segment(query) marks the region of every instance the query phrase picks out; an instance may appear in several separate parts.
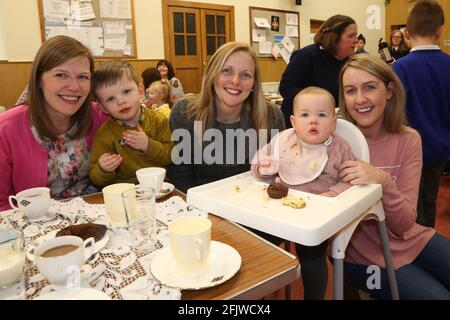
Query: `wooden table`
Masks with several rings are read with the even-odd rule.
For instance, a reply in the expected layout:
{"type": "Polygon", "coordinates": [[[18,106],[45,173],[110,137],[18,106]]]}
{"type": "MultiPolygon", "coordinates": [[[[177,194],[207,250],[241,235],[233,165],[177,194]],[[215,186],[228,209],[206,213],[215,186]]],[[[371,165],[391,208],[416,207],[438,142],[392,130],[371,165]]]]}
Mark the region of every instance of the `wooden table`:
{"type": "MultiPolygon", "coordinates": [[[[209,214],[209,218],[212,222],[212,240],[223,242],[235,248],[241,256],[242,260],[242,266],[238,273],[230,280],[222,284],[212,288],[201,290],[186,290],[182,292],[182,299],[190,300],[231,299],[260,299],[269,294],[289,284],[300,276],[300,268],[298,259],[289,253],[257,236],[246,229],[236,224],[222,218],[209,214]]],[[[101,193],[84,197],[84,200],[89,203],[103,203],[103,195],[101,193]]],[[[172,196],[177,195],[185,199],[185,194],[175,189],[171,195],[164,198],[159,199],[158,202],[166,200],[172,196]]]]}

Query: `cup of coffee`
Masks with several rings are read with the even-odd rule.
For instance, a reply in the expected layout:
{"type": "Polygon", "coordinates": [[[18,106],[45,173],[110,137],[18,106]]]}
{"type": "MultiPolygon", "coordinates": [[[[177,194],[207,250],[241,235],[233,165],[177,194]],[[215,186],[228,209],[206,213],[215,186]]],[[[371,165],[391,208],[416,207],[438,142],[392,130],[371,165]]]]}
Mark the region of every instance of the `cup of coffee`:
{"type": "Polygon", "coordinates": [[[204,217],[196,216],[182,216],[174,219],[169,225],[169,233],[172,253],[179,267],[183,269],[195,269],[203,266],[209,254],[211,238],[211,228],[212,224],[210,220],[204,217]]]}
{"type": "Polygon", "coordinates": [[[157,194],[160,191],[166,174],[166,169],[158,167],[149,167],[147,168],[142,168],[136,171],[136,176],[141,186],[145,188],[149,187],[154,189],[157,194]]]}
{"type": "Polygon", "coordinates": [[[47,240],[38,246],[35,251],[35,263],[38,269],[41,273],[48,281],[57,286],[66,286],[71,287],[70,282],[79,282],[80,271],[85,262],[94,252],[94,246],[95,242],[94,238],[89,238],[83,241],[80,237],[74,236],[62,236],[47,240]],[[74,277],[78,277],[78,279],[71,279],[74,277]]]}
{"type": "Polygon", "coordinates": [[[0,288],[5,288],[10,286],[19,280],[22,276],[24,270],[25,264],[24,239],[22,231],[17,230],[0,230],[0,288]]]}
{"type": "Polygon", "coordinates": [[[14,196],[9,196],[8,200],[11,207],[18,210],[24,214],[29,220],[39,220],[45,217],[48,212],[50,206],[51,200],[50,193],[50,189],[46,187],[37,187],[24,190],[18,193],[14,196]]]}
{"type": "Polygon", "coordinates": [[[106,211],[110,219],[112,226],[127,227],[127,221],[126,214],[122,199],[122,193],[127,190],[135,188],[135,185],[130,183],[116,183],[103,188],[102,190],[106,211]]]}

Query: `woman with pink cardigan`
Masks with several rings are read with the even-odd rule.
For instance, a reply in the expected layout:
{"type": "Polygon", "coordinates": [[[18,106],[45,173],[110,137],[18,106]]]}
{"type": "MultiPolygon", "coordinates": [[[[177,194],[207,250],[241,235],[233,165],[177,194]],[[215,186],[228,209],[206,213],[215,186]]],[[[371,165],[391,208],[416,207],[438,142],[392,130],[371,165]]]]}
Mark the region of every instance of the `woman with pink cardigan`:
{"type": "Polygon", "coordinates": [[[88,175],[88,160],[92,140],[96,130],[107,117],[91,102],[91,79],[94,69],[94,61],[89,49],[75,39],[65,36],[56,36],[45,42],[38,51],[33,63],[30,77],[28,103],[17,106],[0,115],[0,210],[9,209],[8,196],[33,187],[50,187],[52,198],[64,198],[89,193],[91,185],[88,175]]]}
{"type": "MultiPolygon", "coordinates": [[[[399,291],[400,299],[450,299],[450,240],[436,233],[434,229],[416,224],[416,211],[422,163],[421,137],[415,130],[405,125],[405,95],[403,87],[399,79],[388,65],[378,57],[367,55],[354,55],[345,63],[340,76],[340,109],[345,118],[354,123],[362,132],[368,142],[371,164],[360,161],[346,161],[341,165],[340,174],[343,181],[354,185],[378,183],[382,185],[382,198],[390,247],[399,291]]],[[[376,220],[366,220],[361,222],[355,231],[346,250],[345,275],[346,279],[362,290],[368,291],[375,296],[382,299],[391,299],[376,220]]]]}

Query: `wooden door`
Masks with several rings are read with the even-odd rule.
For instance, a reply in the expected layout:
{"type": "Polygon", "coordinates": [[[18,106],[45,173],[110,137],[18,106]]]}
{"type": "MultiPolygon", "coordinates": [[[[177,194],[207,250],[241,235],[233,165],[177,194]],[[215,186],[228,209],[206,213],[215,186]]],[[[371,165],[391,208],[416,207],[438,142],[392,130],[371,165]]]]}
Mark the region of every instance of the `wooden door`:
{"type": "Polygon", "coordinates": [[[165,50],[165,57],[169,60],[176,70],[176,76],[182,83],[185,93],[197,93],[200,91],[202,76],[205,67],[218,47],[227,42],[234,40],[234,9],[230,6],[215,5],[183,1],[165,0],[163,3],[163,15],[165,50]]]}

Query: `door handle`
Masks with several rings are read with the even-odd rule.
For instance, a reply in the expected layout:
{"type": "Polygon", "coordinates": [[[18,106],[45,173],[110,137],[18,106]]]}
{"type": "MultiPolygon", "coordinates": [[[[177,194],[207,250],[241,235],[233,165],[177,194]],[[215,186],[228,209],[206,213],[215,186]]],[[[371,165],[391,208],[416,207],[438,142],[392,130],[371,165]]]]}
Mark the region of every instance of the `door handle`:
{"type": "Polygon", "coordinates": [[[203,66],[206,67],[207,65],[207,61],[203,61],[203,66]]]}

